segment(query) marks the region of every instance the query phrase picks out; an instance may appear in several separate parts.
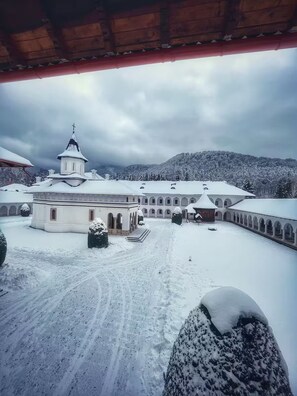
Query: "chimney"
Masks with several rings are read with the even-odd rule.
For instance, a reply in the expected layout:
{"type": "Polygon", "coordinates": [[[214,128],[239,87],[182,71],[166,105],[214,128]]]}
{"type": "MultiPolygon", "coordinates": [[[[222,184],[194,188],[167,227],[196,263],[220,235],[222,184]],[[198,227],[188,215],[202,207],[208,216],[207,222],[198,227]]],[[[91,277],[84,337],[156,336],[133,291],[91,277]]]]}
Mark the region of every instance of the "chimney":
{"type": "Polygon", "coordinates": [[[41,177],[40,176],[36,176],[36,183],[40,183],[41,181],[41,177]]]}
{"type": "Polygon", "coordinates": [[[105,174],[105,180],[109,180],[110,179],[110,175],[109,174],[105,174]]]}
{"type": "Polygon", "coordinates": [[[92,169],[91,171],[92,177],[92,179],[96,179],[97,177],[97,170],[96,169],[92,169]]]}

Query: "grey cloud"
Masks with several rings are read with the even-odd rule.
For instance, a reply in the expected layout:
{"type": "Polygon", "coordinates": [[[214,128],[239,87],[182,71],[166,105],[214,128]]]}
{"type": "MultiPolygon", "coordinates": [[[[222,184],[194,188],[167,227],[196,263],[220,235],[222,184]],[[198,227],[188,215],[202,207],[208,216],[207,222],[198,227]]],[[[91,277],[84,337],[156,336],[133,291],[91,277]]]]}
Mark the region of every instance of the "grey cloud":
{"type": "Polygon", "coordinates": [[[166,160],[171,156],[184,151],[189,152],[214,149],[227,150],[257,155],[296,158],[297,148],[296,130],[297,120],[297,77],[295,71],[297,50],[284,51],[197,60],[94,73],[84,75],[0,85],[0,113],[1,145],[29,158],[35,164],[44,167],[57,167],[56,155],[64,149],[71,134],[71,124],[76,121],[78,136],[83,152],[90,160],[90,167],[100,164],[158,163],[166,160]]]}

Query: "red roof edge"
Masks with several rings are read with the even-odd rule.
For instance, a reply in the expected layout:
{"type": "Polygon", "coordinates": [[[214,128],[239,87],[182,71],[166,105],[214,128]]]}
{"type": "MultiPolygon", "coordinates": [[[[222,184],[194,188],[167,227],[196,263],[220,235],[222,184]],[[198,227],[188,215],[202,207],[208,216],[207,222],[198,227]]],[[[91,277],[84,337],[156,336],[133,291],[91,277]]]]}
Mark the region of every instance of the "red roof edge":
{"type": "Polygon", "coordinates": [[[171,62],[182,60],[209,57],[229,55],[254,52],[275,50],[293,48],[297,47],[297,33],[282,33],[272,35],[250,38],[235,39],[228,41],[216,42],[183,46],[165,49],[158,49],[135,53],[115,56],[105,57],[97,59],[74,61],[53,65],[46,65],[38,67],[33,67],[29,69],[17,70],[9,71],[0,73],[0,83],[11,82],[34,79],[39,79],[58,76],[83,73],[118,68],[150,64],[158,63],[171,62]]]}

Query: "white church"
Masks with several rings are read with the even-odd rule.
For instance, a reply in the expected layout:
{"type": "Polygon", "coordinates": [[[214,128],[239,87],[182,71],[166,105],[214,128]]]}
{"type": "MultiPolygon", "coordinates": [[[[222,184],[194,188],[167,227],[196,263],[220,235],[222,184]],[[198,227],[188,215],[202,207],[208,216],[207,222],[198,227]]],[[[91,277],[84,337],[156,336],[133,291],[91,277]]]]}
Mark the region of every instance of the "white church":
{"type": "Polygon", "coordinates": [[[37,183],[27,191],[33,193],[33,206],[32,227],[50,232],[70,232],[87,233],[90,224],[96,217],[100,217],[106,224],[110,234],[129,235],[137,226],[138,197],[142,194],[120,181],[104,179],[98,175],[94,169],[91,173],[85,173],[85,165],[88,161],[81,151],[74,132],[65,150],[57,157],[60,161],[60,173],[56,174],[53,170],[49,170],[49,175],[46,181],[37,183]]]}
{"type": "Polygon", "coordinates": [[[254,195],[225,182],[175,181],[143,181],[109,180],[109,177],[104,178],[97,174],[96,169],[85,173],[85,166],[88,160],[82,153],[73,130],[72,136],[65,150],[57,157],[60,161],[60,173],[56,173],[51,169],[45,182],[40,180],[32,187],[28,189],[28,193],[33,193],[33,206],[32,227],[50,232],[70,232],[87,233],[90,224],[96,217],[100,217],[106,224],[110,234],[127,235],[137,227],[138,221],[138,210],[141,209],[145,217],[171,218],[173,212],[177,207],[181,208],[184,218],[191,220],[198,210],[204,210],[205,221],[211,217],[211,221],[225,219],[226,211],[228,207],[248,197],[254,197],[254,195]]]}

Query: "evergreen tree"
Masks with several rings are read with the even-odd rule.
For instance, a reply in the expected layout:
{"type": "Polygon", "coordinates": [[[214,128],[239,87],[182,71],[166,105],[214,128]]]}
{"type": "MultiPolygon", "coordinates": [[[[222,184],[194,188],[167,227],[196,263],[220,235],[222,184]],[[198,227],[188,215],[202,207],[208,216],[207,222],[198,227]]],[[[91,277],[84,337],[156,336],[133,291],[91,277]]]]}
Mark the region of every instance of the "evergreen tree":
{"type": "Polygon", "coordinates": [[[280,179],[278,183],[275,195],[275,198],[291,198],[292,196],[292,184],[291,180],[281,179],[280,179]]]}
{"type": "Polygon", "coordinates": [[[252,184],[249,180],[246,180],[242,188],[244,190],[250,193],[254,194],[254,188],[252,184]]]}

